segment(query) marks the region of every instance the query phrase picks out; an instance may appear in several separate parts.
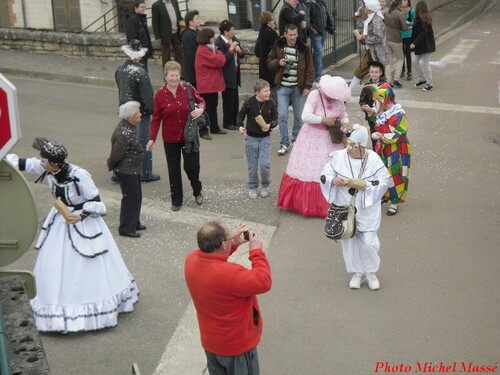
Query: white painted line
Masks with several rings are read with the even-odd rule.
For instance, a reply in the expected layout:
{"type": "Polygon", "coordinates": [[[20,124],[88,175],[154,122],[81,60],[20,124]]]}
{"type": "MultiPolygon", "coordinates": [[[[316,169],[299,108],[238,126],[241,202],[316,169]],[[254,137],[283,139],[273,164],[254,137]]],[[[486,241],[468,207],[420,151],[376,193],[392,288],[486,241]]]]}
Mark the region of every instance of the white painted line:
{"type": "MultiPolygon", "coordinates": [[[[206,369],[206,358],[201,344],[198,324],[194,305],[191,301],[184,312],[174,333],[164,351],[153,375],[190,374],[203,374],[206,369]]],[[[241,219],[217,213],[212,213],[199,209],[195,209],[183,206],[182,210],[175,212],[170,211],[170,203],[153,199],[143,198],[141,213],[150,217],[160,220],[168,220],[199,228],[207,221],[219,219],[225,222],[229,228],[236,228],[242,221],[241,219]]],[[[276,227],[259,223],[245,221],[248,227],[252,229],[264,242],[264,249],[268,249],[271,240],[276,230],[276,227]]],[[[248,246],[244,244],[230,257],[230,261],[240,264],[248,268],[251,266],[248,256],[248,246]]],[[[121,193],[105,190],[100,190],[101,196],[107,206],[120,209],[121,193]]]]}
{"type": "Polygon", "coordinates": [[[462,39],[449,53],[439,60],[442,62],[460,64],[464,62],[464,61],[469,55],[475,47],[475,46],[481,42],[480,40],[462,39]]]}
{"type": "Polygon", "coordinates": [[[413,100],[401,100],[397,102],[402,103],[403,107],[422,109],[428,109],[444,111],[448,111],[470,113],[500,115],[500,108],[496,107],[479,106],[467,105],[463,105],[443,103],[429,102],[425,102],[413,100]]]}

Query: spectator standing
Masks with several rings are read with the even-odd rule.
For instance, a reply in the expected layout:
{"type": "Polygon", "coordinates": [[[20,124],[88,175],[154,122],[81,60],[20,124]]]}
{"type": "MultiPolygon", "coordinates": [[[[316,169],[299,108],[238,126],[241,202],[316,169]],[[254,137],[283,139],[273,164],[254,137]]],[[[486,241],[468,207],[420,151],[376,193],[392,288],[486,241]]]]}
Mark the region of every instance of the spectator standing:
{"type": "Polygon", "coordinates": [[[324,198],[338,206],[346,206],[350,204],[353,189],[359,189],[355,200],[356,214],[356,234],[352,238],[340,240],[347,272],[353,274],[349,285],[351,289],[359,289],[366,279],[371,290],[378,290],[381,286],[376,274],[380,266],[380,258],[378,254],[380,249],[380,242],[377,234],[381,221],[381,206],[380,201],[387,188],[390,179],[389,174],[381,159],[374,151],[367,149],[368,133],[366,127],[355,124],[349,137],[347,148],[330,154],[330,159],[323,169],[321,176],[321,185],[324,198]],[[366,164],[361,176],[362,163],[366,164]]]}
{"type": "Polygon", "coordinates": [[[185,81],[190,83],[196,90],[197,86],[195,67],[195,55],[198,46],[196,40],[199,32],[198,28],[200,24],[199,13],[197,10],[191,10],[186,13],[184,18],[186,25],[186,27],[181,35],[182,39],[183,53],[182,65],[183,77],[185,81]]]}
{"type": "Polygon", "coordinates": [[[285,29],[285,34],[277,40],[275,46],[270,52],[267,59],[267,65],[269,69],[277,71],[276,72],[274,81],[277,87],[280,139],[280,147],[277,154],[282,155],[286,154],[291,146],[288,127],[288,106],[292,105],[294,116],[294,121],[291,141],[294,142],[299,132],[302,125],[302,120],[301,118],[305,100],[311,89],[314,81],[314,67],[311,53],[309,47],[298,38],[298,29],[296,25],[290,24],[285,29]]]}
{"type": "MultiPolygon", "coordinates": [[[[198,35],[197,39],[198,47],[195,58],[195,68],[197,80],[197,90],[206,103],[206,111],[209,118],[210,126],[210,130],[212,134],[227,134],[227,131],[219,127],[217,110],[218,104],[218,93],[225,91],[225,83],[222,69],[225,65],[229,57],[230,59],[235,58],[230,54],[225,55],[215,47],[215,32],[209,28],[203,28],[198,35]]],[[[212,139],[209,133],[201,137],[209,140],[212,139]]]]}
{"type": "Polygon", "coordinates": [[[429,91],[433,89],[433,85],[432,72],[430,64],[430,59],[431,55],[436,49],[435,41],[432,24],[432,17],[428,9],[427,3],[424,1],[419,1],[416,5],[415,11],[416,13],[412,36],[412,41],[410,48],[414,53],[412,62],[419,76],[419,81],[414,85],[417,87],[423,86],[422,91],[429,91]]]}
{"type": "Polygon", "coordinates": [[[384,18],[379,0],[365,0],[362,5],[355,14],[357,21],[357,29],[354,30],[354,34],[358,42],[364,46],[364,54],[362,60],[356,69],[350,85],[351,93],[359,92],[360,88],[361,80],[366,76],[369,71],[369,65],[371,61],[378,61],[386,66],[388,59],[388,55],[386,31],[386,27],[384,22],[384,18]],[[366,13],[366,17],[364,19],[364,13],[366,13]]]}
{"type": "Polygon", "coordinates": [[[258,80],[254,85],[254,91],[255,95],[246,100],[238,114],[237,123],[240,133],[246,135],[245,145],[248,173],[247,187],[250,198],[257,198],[257,189],[259,186],[258,172],[260,168],[261,182],[261,197],[265,198],[269,196],[269,187],[271,183],[270,162],[270,154],[271,140],[270,131],[278,125],[278,114],[276,102],[270,98],[271,91],[269,83],[264,80],[258,80]],[[243,123],[246,116],[248,121],[245,128],[243,123]],[[259,115],[263,123],[257,122],[259,115]]]}
{"type": "MultiPolygon", "coordinates": [[[[182,65],[183,77],[185,81],[190,83],[196,90],[197,87],[195,65],[195,57],[198,45],[197,42],[197,38],[199,31],[198,29],[200,24],[199,13],[197,10],[190,10],[185,14],[184,18],[187,28],[181,33],[183,50],[183,63],[182,65]]],[[[209,127],[206,126],[199,129],[199,137],[206,139],[211,138],[209,135],[209,127]]]]}
{"type": "Polygon", "coordinates": [[[168,61],[164,68],[164,76],[166,84],[155,93],[154,104],[154,113],[151,125],[150,139],[147,145],[147,150],[152,150],[161,126],[163,143],[168,166],[172,211],[179,211],[183,203],[183,190],[181,164],[181,155],[184,161],[183,166],[191,185],[196,204],[200,205],[203,203],[202,184],[199,178],[200,169],[199,143],[195,132],[195,139],[188,145],[185,132],[187,122],[201,116],[205,109],[205,103],[194,88],[190,87],[193,100],[196,105],[196,109],[190,111],[187,87],[180,81],[182,68],[176,61],[168,61]]]}
{"type": "Polygon", "coordinates": [[[260,28],[255,48],[255,54],[259,59],[259,78],[268,82],[271,88],[271,97],[277,102],[276,92],[274,80],[275,72],[267,67],[267,57],[269,53],[274,46],[278,38],[276,30],[276,23],[273,15],[270,11],[265,11],[260,14],[261,29],[260,28]]]}
{"type": "Polygon", "coordinates": [[[238,88],[241,84],[240,59],[244,57],[244,53],[238,40],[235,35],[235,30],[233,22],[229,20],[224,20],[219,24],[220,36],[215,40],[215,45],[226,57],[226,62],[222,70],[225,83],[225,89],[222,93],[223,107],[223,127],[230,130],[238,130],[236,123],[239,107],[239,92],[238,88]]]}
{"type": "Polygon", "coordinates": [[[198,248],[187,255],[185,262],[184,276],[197,313],[201,342],[206,354],[209,375],[260,375],[257,347],[262,335],[263,325],[257,295],[267,292],[271,289],[272,282],[270,266],[263,250],[263,241],[253,233],[248,233],[249,252],[248,256],[251,263],[251,270],[228,260],[229,256],[242,244],[246,242],[243,233],[248,230],[245,225],[239,225],[234,234],[229,234],[227,226],[221,222],[211,221],[201,227],[197,235],[198,248]]]}
{"type": "Polygon", "coordinates": [[[394,87],[400,88],[402,85],[398,79],[402,68],[404,57],[403,55],[401,31],[408,30],[409,27],[402,11],[402,0],[393,0],[388,11],[385,16],[386,31],[389,56],[388,59],[388,63],[385,68],[386,79],[394,87]]]}
{"type": "Polygon", "coordinates": [[[156,41],[160,43],[162,56],[162,68],[171,58],[171,46],[173,47],[174,57],[179,64],[182,64],[182,47],[180,33],[180,27],[179,23],[182,19],[177,0],[157,0],[152,6],[152,25],[156,41]]]}
{"type": "MultiPolygon", "coordinates": [[[[139,40],[133,39],[129,45],[125,45],[120,49],[130,58],[115,71],[115,79],[118,87],[119,95],[119,106],[129,101],[138,101],[141,105],[141,120],[137,127],[137,134],[141,145],[144,151],[149,138],[151,115],[153,113],[154,95],[150,80],[148,73],[140,63],[143,56],[147,53],[148,49],[141,47],[139,40]]],[[[152,152],[145,152],[141,181],[146,182],[150,182],[159,180],[160,176],[153,173],[152,160],[152,152]]]]}
{"type": "Polygon", "coordinates": [[[120,214],[119,234],[122,236],[136,238],[141,236],[136,231],[145,230],[146,226],[141,224],[140,218],[142,202],[142,192],[140,176],[142,172],[142,166],[144,158],[144,150],[137,139],[136,127],[141,121],[140,102],[129,101],[119,107],[119,114],[120,122],[116,127],[111,138],[112,149],[107,160],[108,169],[114,171],[120,184],[122,195],[120,214]]]}
{"type": "Polygon", "coordinates": [[[315,80],[319,82],[323,71],[323,53],[325,42],[327,37],[327,33],[333,35],[334,32],[333,23],[324,0],[308,0],[307,5],[309,9],[310,19],[310,37],[311,47],[313,54],[313,59],[315,70],[315,80]]]}
{"type": "Polygon", "coordinates": [[[147,17],[145,13],[146,9],[146,5],[144,0],[135,0],[132,13],[126,15],[125,28],[126,37],[129,44],[131,40],[135,39],[140,41],[142,46],[147,48],[148,50],[141,60],[145,70],[148,71],[148,59],[153,57],[153,48],[147,24],[147,17]]]}
{"type": "Polygon", "coordinates": [[[285,32],[286,26],[290,24],[297,26],[298,30],[298,35],[301,40],[304,44],[307,44],[307,37],[308,39],[307,31],[309,27],[309,19],[307,6],[298,0],[287,0],[280,10],[279,17],[279,35],[283,36],[285,32]]]}
{"type": "Polygon", "coordinates": [[[403,12],[406,20],[409,27],[408,30],[401,31],[404,58],[402,70],[400,78],[404,78],[406,69],[407,75],[407,80],[410,81],[412,80],[412,58],[410,46],[411,42],[413,23],[415,16],[415,10],[412,8],[410,0],[403,0],[402,5],[403,12]]]}
{"type": "MultiPolygon", "coordinates": [[[[384,68],[383,64],[377,61],[371,61],[369,68],[369,75],[370,77],[367,85],[364,86],[361,92],[359,102],[360,108],[365,114],[365,120],[367,120],[372,135],[375,131],[375,117],[372,117],[372,109],[374,106],[373,94],[372,90],[374,90],[384,83],[386,82],[384,72],[384,68]]],[[[377,141],[372,139],[372,149],[374,150],[377,141]]]]}

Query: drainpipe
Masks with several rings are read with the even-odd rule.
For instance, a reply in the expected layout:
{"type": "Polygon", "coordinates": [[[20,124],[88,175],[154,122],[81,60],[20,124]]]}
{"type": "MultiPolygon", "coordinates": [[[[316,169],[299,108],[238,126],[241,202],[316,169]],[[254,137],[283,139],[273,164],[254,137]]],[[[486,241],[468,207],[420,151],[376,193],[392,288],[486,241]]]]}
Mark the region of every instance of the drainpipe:
{"type": "Polygon", "coordinates": [[[29,27],[27,26],[26,15],[25,0],[21,0],[22,12],[23,16],[23,20],[24,28],[25,28],[29,27]]]}

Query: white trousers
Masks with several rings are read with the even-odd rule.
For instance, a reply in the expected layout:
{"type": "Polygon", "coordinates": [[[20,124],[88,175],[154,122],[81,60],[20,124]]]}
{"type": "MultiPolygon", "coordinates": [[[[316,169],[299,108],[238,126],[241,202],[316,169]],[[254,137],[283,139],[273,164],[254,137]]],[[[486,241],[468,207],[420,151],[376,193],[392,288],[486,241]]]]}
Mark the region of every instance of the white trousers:
{"type": "Polygon", "coordinates": [[[358,232],[353,238],[341,241],[344,259],[346,266],[347,272],[352,273],[358,273],[363,275],[367,273],[374,273],[378,271],[380,264],[380,258],[378,254],[380,247],[380,243],[376,232],[358,232]]]}
{"type": "Polygon", "coordinates": [[[385,68],[385,74],[387,82],[392,83],[394,79],[399,80],[399,77],[402,70],[403,62],[404,57],[402,47],[402,43],[396,42],[387,42],[390,57],[389,58],[389,62],[385,68]]]}

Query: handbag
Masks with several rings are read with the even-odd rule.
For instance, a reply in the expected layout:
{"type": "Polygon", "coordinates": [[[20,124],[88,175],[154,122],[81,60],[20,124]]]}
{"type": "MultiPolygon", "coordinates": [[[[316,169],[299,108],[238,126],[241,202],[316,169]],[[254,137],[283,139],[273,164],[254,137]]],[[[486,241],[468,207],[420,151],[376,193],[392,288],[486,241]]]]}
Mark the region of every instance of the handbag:
{"type": "MultiPolygon", "coordinates": [[[[341,128],[342,125],[340,120],[337,118],[335,121],[334,126],[330,127],[325,125],[329,132],[332,143],[337,144],[344,143],[345,139],[345,135],[341,128]]],[[[327,117],[326,113],[326,109],[323,101],[323,97],[321,91],[320,93],[321,101],[325,115],[325,117],[327,117]]]]}
{"type": "MultiPolygon", "coordinates": [[[[356,188],[353,194],[349,205],[345,206],[338,206],[333,203],[330,204],[325,222],[324,231],[327,238],[334,240],[338,240],[352,238],[356,233],[356,210],[355,203],[358,190],[356,188]]],[[[358,178],[361,178],[366,164],[367,157],[366,155],[363,159],[360,173],[358,178]]]]}
{"type": "MultiPolygon", "coordinates": [[[[206,112],[204,111],[197,119],[193,120],[195,123],[198,129],[205,128],[209,126],[209,118],[206,112]]],[[[196,107],[194,100],[192,96],[191,85],[189,82],[186,82],[186,87],[188,98],[190,111],[192,111],[197,108],[196,107]]]]}

